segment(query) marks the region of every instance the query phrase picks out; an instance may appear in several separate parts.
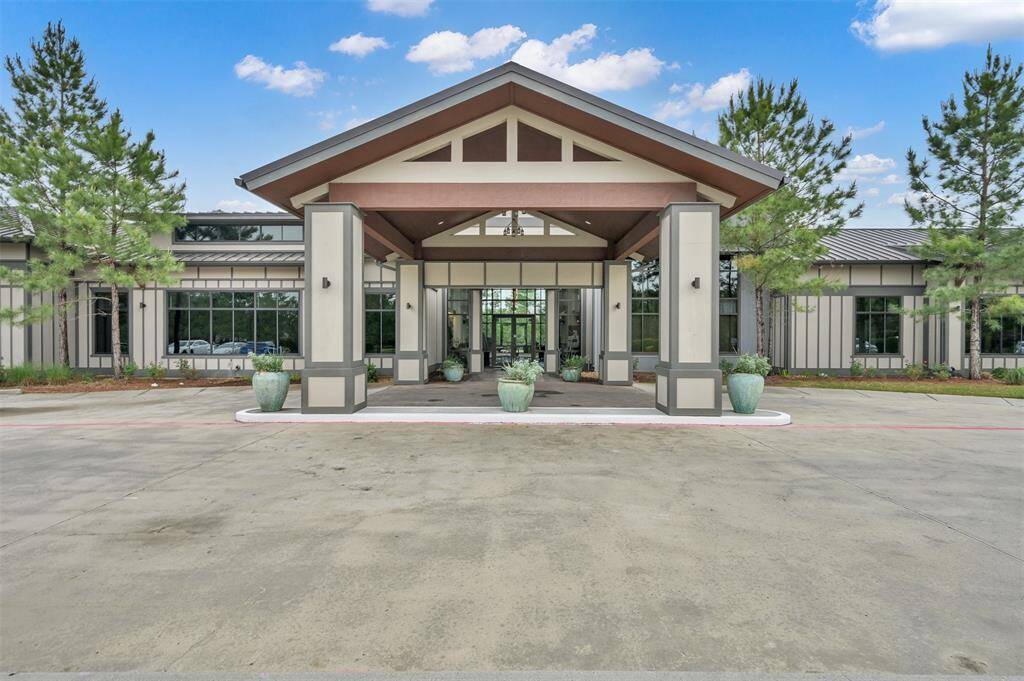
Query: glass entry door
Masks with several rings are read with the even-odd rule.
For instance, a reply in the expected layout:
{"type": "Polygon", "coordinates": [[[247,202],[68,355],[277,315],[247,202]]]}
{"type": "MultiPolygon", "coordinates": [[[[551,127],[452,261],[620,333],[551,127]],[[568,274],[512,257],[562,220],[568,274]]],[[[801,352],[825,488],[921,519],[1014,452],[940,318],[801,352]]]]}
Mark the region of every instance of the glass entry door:
{"type": "Polygon", "coordinates": [[[491,320],[492,327],[491,332],[492,345],[491,352],[491,366],[498,367],[521,358],[525,359],[536,358],[537,354],[536,331],[535,315],[504,314],[494,314],[491,320]]]}

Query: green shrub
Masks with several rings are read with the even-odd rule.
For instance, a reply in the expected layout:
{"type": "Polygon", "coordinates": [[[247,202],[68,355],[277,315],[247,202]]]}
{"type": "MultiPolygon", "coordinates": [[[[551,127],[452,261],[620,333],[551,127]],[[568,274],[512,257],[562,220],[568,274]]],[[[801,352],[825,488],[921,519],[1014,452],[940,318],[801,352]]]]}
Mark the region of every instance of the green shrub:
{"type": "Polygon", "coordinates": [[[177,361],[176,366],[182,377],[191,380],[197,379],[199,376],[199,371],[193,366],[190,363],[187,359],[182,358],[177,361]]]}
{"type": "Polygon", "coordinates": [[[729,360],[723,359],[719,362],[719,368],[724,378],[734,371],[734,366],[729,360]]]}
{"type": "Polygon", "coordinates": [[[249,352],[248,359],[252,362],[253,368],[256,372],[281,372],[283,369],[283,356],[272,354],[264,354],[258,355],[255,353],[249,352]]]}
{"type": "Polygon", "coordinates": [[[1024,367],[1017,367],[1006,371],[1003,380],[1004,383],[1011,385],[1024,385],[1024,367]]]}
{"type": "Polygon", "coordinates": [[[992,378],[999,380],[1004,380],[1008,371],[1007,367],[997,367],[992,369],[991,374],[992,378]]]}
{"type": "Polygon", "coordinates": [[[165,378],[166,374],[166,367],[158,362],[157,361],[153,361],[146,366],[145,372],[148,378],[155,380],[159,380],[165,378]]]}
{"type": "Polygon", "coordinates": [[[743,354],[739,358],[735,365],[732,369],[732,373],[739,374],[753,374],[762,376],[767,376],[771,370],[771,362],[765,357],[749,354],[743,354]]]}
{"type": "Polygon", "coordinates": [[[920,364],[909,364],[903,371],[905,377],[910,380],[915,381],[922,379],[926,374],[926,368],[920,364]]]}
{"type": "Polygon", "coordinates": [[[871,367],[864,370],[864,374],[866,377],[873,378],[877,377],[879,374],[878,368],[871,367]]]}
{"type": "Polygon", "coordinates": [[[133,360],[127,359],[122,362],[122,375],[126,378],[130,378],[134,376],[138,373],[138,366],[133,360]]]}
{"type": "Polygon", "coordinates": [[[37,383],[40,379],[41,370],[30,364],[23,364],[10,367],[4,370],[4,384],[13,386],[30,385],[37,383]]]}
{"type": "Polygon", "coordinates": [[[862,363],[856,360],[852,360],[850,367],[850,375],[853,377],[859,377],[863,376],[865,372],[864,367],[862,363]]]}
{"type": "Polygon", "coordinates": [[[47,384],[56,385],[63,385],[69,383],[75,378],[74,373],[71,368],[63,365],[53,365],[42,370],[42,378],[47,384]]]}
{"type": "Polygon", "coordinates": [[[448,356],[442,363],[442,369],[445,370],[459,368],[464,369],[465,365],[463,361],[460,357],[456,356],[448,356]]]}
{"type": "MultiPolygon", "coordinates": [[[[301,383],[301,374],[298,372],[290,372],[290,383],[301,383]]],[[[368,374],[369,377],[369,371],[368,374]]]]}
{"type": "Polygon", "coordinates": [[[951,376],[952,372],[948,364],[941,363],[935,365],[930,368],[930,372],[931,377],[937,380],[948,380],[951,376]]]}
{"type": "Polygon", "coordinates": [[[586,360],[582,356],[576,355],[572,355],[565,358],[562,363],[562,368],[570,370],[581,370],[586,366],[586,360]]]}
{"type": "Polygon", "coordinates": [[[537,378],[544,373],[544,368],[538,361],[531,359],[520,359],[509,364],[503,365],[506,380],[520,381],[530,384],[534,384],[537,378]]]}
{"type": "Polygon", "coordinates": [[[378,378],[378,370],[376,366],[373,362],[366,362],[366,370],[367,382],[372,383],[377,382],[378,378]]]}

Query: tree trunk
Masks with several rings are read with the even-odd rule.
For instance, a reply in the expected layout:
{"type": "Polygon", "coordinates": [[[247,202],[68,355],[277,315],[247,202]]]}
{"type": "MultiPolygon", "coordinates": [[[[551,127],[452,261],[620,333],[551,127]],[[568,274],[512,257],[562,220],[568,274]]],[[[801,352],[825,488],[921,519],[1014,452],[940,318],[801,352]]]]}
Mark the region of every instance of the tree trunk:
{"type": "Polygon", "coordinates": [[[119,293],[117,285],[112,283],[110,286],[111,306],[111,344],[113,371],[114,377],[119,380],[122,376],[122,360],[121,349],[120,326],[119,293]]]}
{"type": "Polygon", "coordinates": [[[763,303],[764,299],[764,287],[760,286],[756,286],[754,290],[755,306],[756,332],[756,354],[760,356],[765,356],[766,340],[765,336],[766,328],[763,303]]]}
{"type": "Polygon", "coordinates": [[[58,364],[65,366],[70,366],[69,353],[68,326],[68,316],[67,312],[68,296],[66,287],[62,287],[58,292],[57,327],[58,344],[57,348],[58,358],[58,364]]]}
{"type": "Polygon", "coordinates": [[[977,380],[981,378],[981,303],[979,297],[975,297],[970,302],[971,307],[970,314],[971,318],[970,339],[970,346],[969,350],[970,354],[970,379],[977,380]]]}

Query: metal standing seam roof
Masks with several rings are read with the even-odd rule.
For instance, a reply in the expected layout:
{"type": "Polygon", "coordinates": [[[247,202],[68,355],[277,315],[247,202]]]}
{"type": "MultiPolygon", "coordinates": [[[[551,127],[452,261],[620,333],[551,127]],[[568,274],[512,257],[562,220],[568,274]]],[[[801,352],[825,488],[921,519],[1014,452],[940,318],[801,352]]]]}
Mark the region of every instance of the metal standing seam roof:
{"type": "Polygon", "coordinates": [[[927,231],[923,229],[901,228],[854,228],[842,230],[838,235],[823,238],[822,242],[829,250],[828,256],[821,262],[923,262],[920,257],[910,252],[909,247],[920,244],[926,239],[927,231]]]}
{"type": "Polygon", "coordinates": [[[0,239],[5,241],[30,238],[34,235],[34,231],[33,226],[30,220],[13,207],[7,206],[0,206],[0,239]]]}
{"type": "Polygon", "coordinates": [[[305,254],[303,250],[293,251],[188,251],[177,250],[172,252],[175,258],[187,264],[250,265],[299,265],[304,263],[305,254]]]}

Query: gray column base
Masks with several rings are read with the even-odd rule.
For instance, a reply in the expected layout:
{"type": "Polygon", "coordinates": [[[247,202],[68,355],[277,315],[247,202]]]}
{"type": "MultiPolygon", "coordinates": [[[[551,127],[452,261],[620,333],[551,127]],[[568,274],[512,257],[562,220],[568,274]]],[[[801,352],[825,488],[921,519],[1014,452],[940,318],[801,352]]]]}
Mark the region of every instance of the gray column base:
{"type": "Polygon", "coordinates": [[[316,367],[302,370],[301,397],[301,412],[313,414],[320,413],[333,413],[344,414],[353,413],[366,407],[367,382],[365,364],[361,363],[353,366],[333,366],[326,368],[316,367]]]}
{"type": "Polygon", "coordinates": [[[670,415],[720,416],[722,412],[722,375],[720,370],[702,365],[669,364],[660,362],[655,366],[656,382],[656,409],[670,415]]]}
{"type": "Polygon", "coordinates": [[[423,351],[412,351],[396,352],[394,361],[393,380],[394,385],[413,385],[426,383],[428,379],[427,352],[423,351]]]}
{"type": "Polygon", "coordinates": [[[559,369],[559,354],[557,350],[545,350],[545,371],[548,373],[558,373],[559,369]]]}
{"type": "Polygon", "coordinates": [[[600,353],[599,362],[600,383],[606,385],[620,385],[629,386],[633,385],[633,379],[632,352],[615,352],[607,351],[600,353]]]}
{"type": "Polygon", "coordinates": [[[478,373],[482,372],[484,365],[483,350],[470,350],[467,357],[468,361],[467,373],[478,373]]]}

